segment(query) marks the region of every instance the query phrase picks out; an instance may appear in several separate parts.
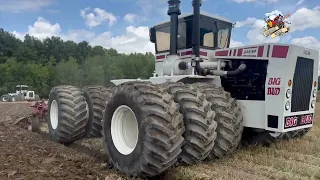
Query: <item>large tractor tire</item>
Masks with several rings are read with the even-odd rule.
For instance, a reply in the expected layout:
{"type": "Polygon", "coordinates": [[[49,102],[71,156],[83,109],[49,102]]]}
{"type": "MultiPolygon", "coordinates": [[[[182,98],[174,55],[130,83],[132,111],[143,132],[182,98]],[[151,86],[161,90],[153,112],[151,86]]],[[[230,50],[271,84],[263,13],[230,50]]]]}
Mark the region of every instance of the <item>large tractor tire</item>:
{"type": "Polygon", "coordinates": [[[234,151],[239,145],[241,141],[243,129],[243,117],[240,106],[238,104],[235,99],[231,97],[230,93],[226,92],[222,87],[215,87],[214,85],[201,83],[194,84],[206,95],[208,101],[212,103],[211,109],[216,113],[215,120],[218,125],[216,130],[217,134],[217,137],[213,148],[207,159],[208,160],[214,160],[218,158],[221,158],[234,152],[234,151]]]}
{"type": "Polygon", "coordinates": [[[257,146],[255,145],[269,146],[274,143],[276,143],[282,141],[287,141],[293,139],[299,138],[306,134],[310,129],[311,128],[305,128],[307,129],[302,129],[293,131],[285,132],[286,133],[271,132],[267,131],[257,132],[256,131],[251,129],[246,129],[244,132],[243,137],[243,145],[246,146],[257,146]]]}
{"type": "Polygon", "coordinates": [[[87,86],[83,88],[85,98],[88,105],[89,114],[88,123],[87,123],[85,136],[87,137],[91,137],[95,138],[100,137],[102,136],[101,132],[102,130],[102,126],[101,122],[103,118],[103,112],[105,108],[106,103],[106,99],[110,96],[110,91],[108,88],[101,86],[87,86]]]}
{"type": "Polygon", "coordinates": [[[1,101],[4,102],[10,102],[11,100],[11,96],[7,94],[6,95],[2,95],[1,97],[1,101]]]}
{"type": "Polygon", "coordinates": [[[85,99],[83,92],[79,89],[75,87],[67,85],[62,86],[57,86],[52,88],[49,95],[48,110],[48,116],[47,120],[51,139],[60,143],[65,144],[70,144],[84,136],[86,125],[88,121],[87,105],[85,99]]]}
{"type": "Polygon", "coordinates": [[[11,98],[12,103],[13,102],[17,101],[21,101],[21,96],[19,95],[13,95],[11,98]]]}
{"type": "Polygon", "coordinates": [[[15,95],[11,96],[11,102],[19,101],[17,99],[17,97],[18,96],[15,95]]]}
{"type": "Polygon", "coordinates": [[[176,163],[181,151],[181,147],[184,141],[182,135],[184,131],[183,117],[179,110],[179,105],[174,102],[174,98],[162,88],[160,86],[142,82],[128,82],[112,89],[111,95],[107,102],[103,119],[103,136],[111,167],[129,176],[144,178],[156,176],[167,170],[176,163]]]}
{"type": "Polygon", "coordinates": [[[19,99],[21,100],[19,101],[25,101],[25,96],[24,95],[20,95],[19,99]]]}
{"type": "Polygon", "coordinates": [[[298,132],[296,136],[298,138],[302,137],[308,133],[312,128],[306,128],[298,130],[297,129],[298,132]]]}
{"type": "Polygon", "coordinates": [[[288,140],[295,139],[299,138],[303,136],[311,130],[311,128],[304,128],[306,129],[302,129],[291,131],[284,133],[280,133],[280,135],[276,137],[275,141],[288,140]]]}
{"type": "Polygon", "coordinates": [[[185,142],[182,148],[182,153],[180,159],[180,161],[184,164],[192,165],[193,164],[201,161],[208,157],[209,154],[214,146],[214,144],[217,134],[215,131],[217,127],[217,123],[214,119],[216,114],[211,110],[211,103],[206,100],[205,94],[202,94],[196,86],[190,85],[186,85],[182,83],[169,82],[162,85],[167,89],[170,94],[174,95],[174,101],[180,105],[180,111],[183,115],[184,119],[185,131],[183,135],[185,142]]]}

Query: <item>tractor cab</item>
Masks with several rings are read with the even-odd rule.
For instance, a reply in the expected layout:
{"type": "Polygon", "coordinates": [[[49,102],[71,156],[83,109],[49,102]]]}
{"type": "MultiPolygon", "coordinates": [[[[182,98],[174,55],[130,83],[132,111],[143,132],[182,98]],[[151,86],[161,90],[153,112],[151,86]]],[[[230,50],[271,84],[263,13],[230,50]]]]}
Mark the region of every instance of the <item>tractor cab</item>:
{"type": "MultiPolygon", "coordinates": [[[[209,15],[201,13],[200,16],[199,29],[200,27],[200,49],[205,50],[211,50],[227,48],[229,47],[231,34],[231,30],[233,26],[233,23],[221,17],[209,15]]],[[[152,26],[154,27],[150,28],[150,41],[155,44],[155,50],[156,54],[165,54],[169,53],[170,47],[170,21],[169,21],[152,26]]],[[[179,16],[178,22],[178,26],[177,49],[179,53],[181,50],[190,49],[192,48],[193,40],[193,14],[187,14],[179,16]]]]}
{"type": "Polygon", "coordinates": [[[29,86],[25,85],[24,85],[17,85],[16,88],[16,94],[24,94],[25,97],[27,92],[28,92],[29,88],[29,86]]]}

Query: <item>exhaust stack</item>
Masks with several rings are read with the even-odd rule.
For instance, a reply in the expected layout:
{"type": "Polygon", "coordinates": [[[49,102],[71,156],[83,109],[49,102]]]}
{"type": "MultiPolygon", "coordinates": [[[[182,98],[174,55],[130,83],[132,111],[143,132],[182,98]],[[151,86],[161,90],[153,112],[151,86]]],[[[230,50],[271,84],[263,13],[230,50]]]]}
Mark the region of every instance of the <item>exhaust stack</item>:
{"type": "Polygon", "coordinates": [[[197,56],[198,58],[200,54],[200,7],[202,3],[202,0],[194,0],[192,1],[193,9],[193,53],[197,60],[197,56]]]}
{"type": "Polygon", "coordinates": [[[168,14],[170,17],[170,51],[170,55],[177,55],[177,51],[178,47],[177,43],[178,39],[178,17],[181,13],[180,6],[180,0],[169,0],[168,3],[168,14]]]}

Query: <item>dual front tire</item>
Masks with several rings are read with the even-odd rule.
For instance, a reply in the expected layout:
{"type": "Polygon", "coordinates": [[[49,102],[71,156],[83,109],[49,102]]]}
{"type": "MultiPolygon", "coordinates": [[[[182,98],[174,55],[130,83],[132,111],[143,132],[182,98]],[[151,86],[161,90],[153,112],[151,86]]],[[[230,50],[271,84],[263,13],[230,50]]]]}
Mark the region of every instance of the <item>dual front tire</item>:
{"type": "Polygon", "coordinates": [[[49,132],[51,139],[57,142],[65,144],[69,144],[83,137],[86,127],[88,121],[87,104],[84,95],[83,91],[75,87],[65,85],[67,86],[57,86],[52,88],[50,92],[48,104],[48,116],[47,121],[49,129],[49,132]]]}
{"type": "Polygon", "coordinates": [[[48,105],[48,122],[50,135],[52,140],[65,144],[69,144],[84,137],[90,137],[92,138],[101,137],[102,124],[101,126],[102,115],[105,105],[105,100],[108,96],[110,90],[102,86],[85,86],[82,90],[73,86],[64,85],[66,86],[57,86],[53,88],[50,92],[49,100],[48,105]]]}

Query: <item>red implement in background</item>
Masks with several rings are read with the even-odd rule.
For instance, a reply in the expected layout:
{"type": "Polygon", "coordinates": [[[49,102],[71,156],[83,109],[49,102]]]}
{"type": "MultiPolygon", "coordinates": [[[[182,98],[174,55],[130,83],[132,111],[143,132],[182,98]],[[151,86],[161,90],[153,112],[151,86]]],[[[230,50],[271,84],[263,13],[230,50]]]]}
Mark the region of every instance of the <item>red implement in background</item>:
{"type": "Polygon", "coordinates": [[[33,105],[29,106],[33,108],[33,113],[28,117],[30,117],[31,125],[31,131],[35,132],[39,131],[40,123],[41,121],[45,121],[46,119],[48,107],[47,103],[44,101],[38,101],[33,104],[33,105]]]}
{"type": "Polygon", "coordinates": [[[31,107],[32,109],[32,113],[25,117],[19,118],[16,122],[15,120],[14,124],[19,125],[23,128],[30,130],[33,132],[38,132],[40,129],[40,122],[45,122],[47,114],[48,106],[46,101],[42,100],[43,101],[38,101],[28,107],[31,107]]]}
{"type": "Polygon", "coordinates": [[[29,107],[33,107],[33,115],[34,115],[41,119],[45,119],[47,114],[48,106],[45,102],[46,101],[37,101],[39,102],[34,102],[36,103],[32,105],[29,107]]]}

